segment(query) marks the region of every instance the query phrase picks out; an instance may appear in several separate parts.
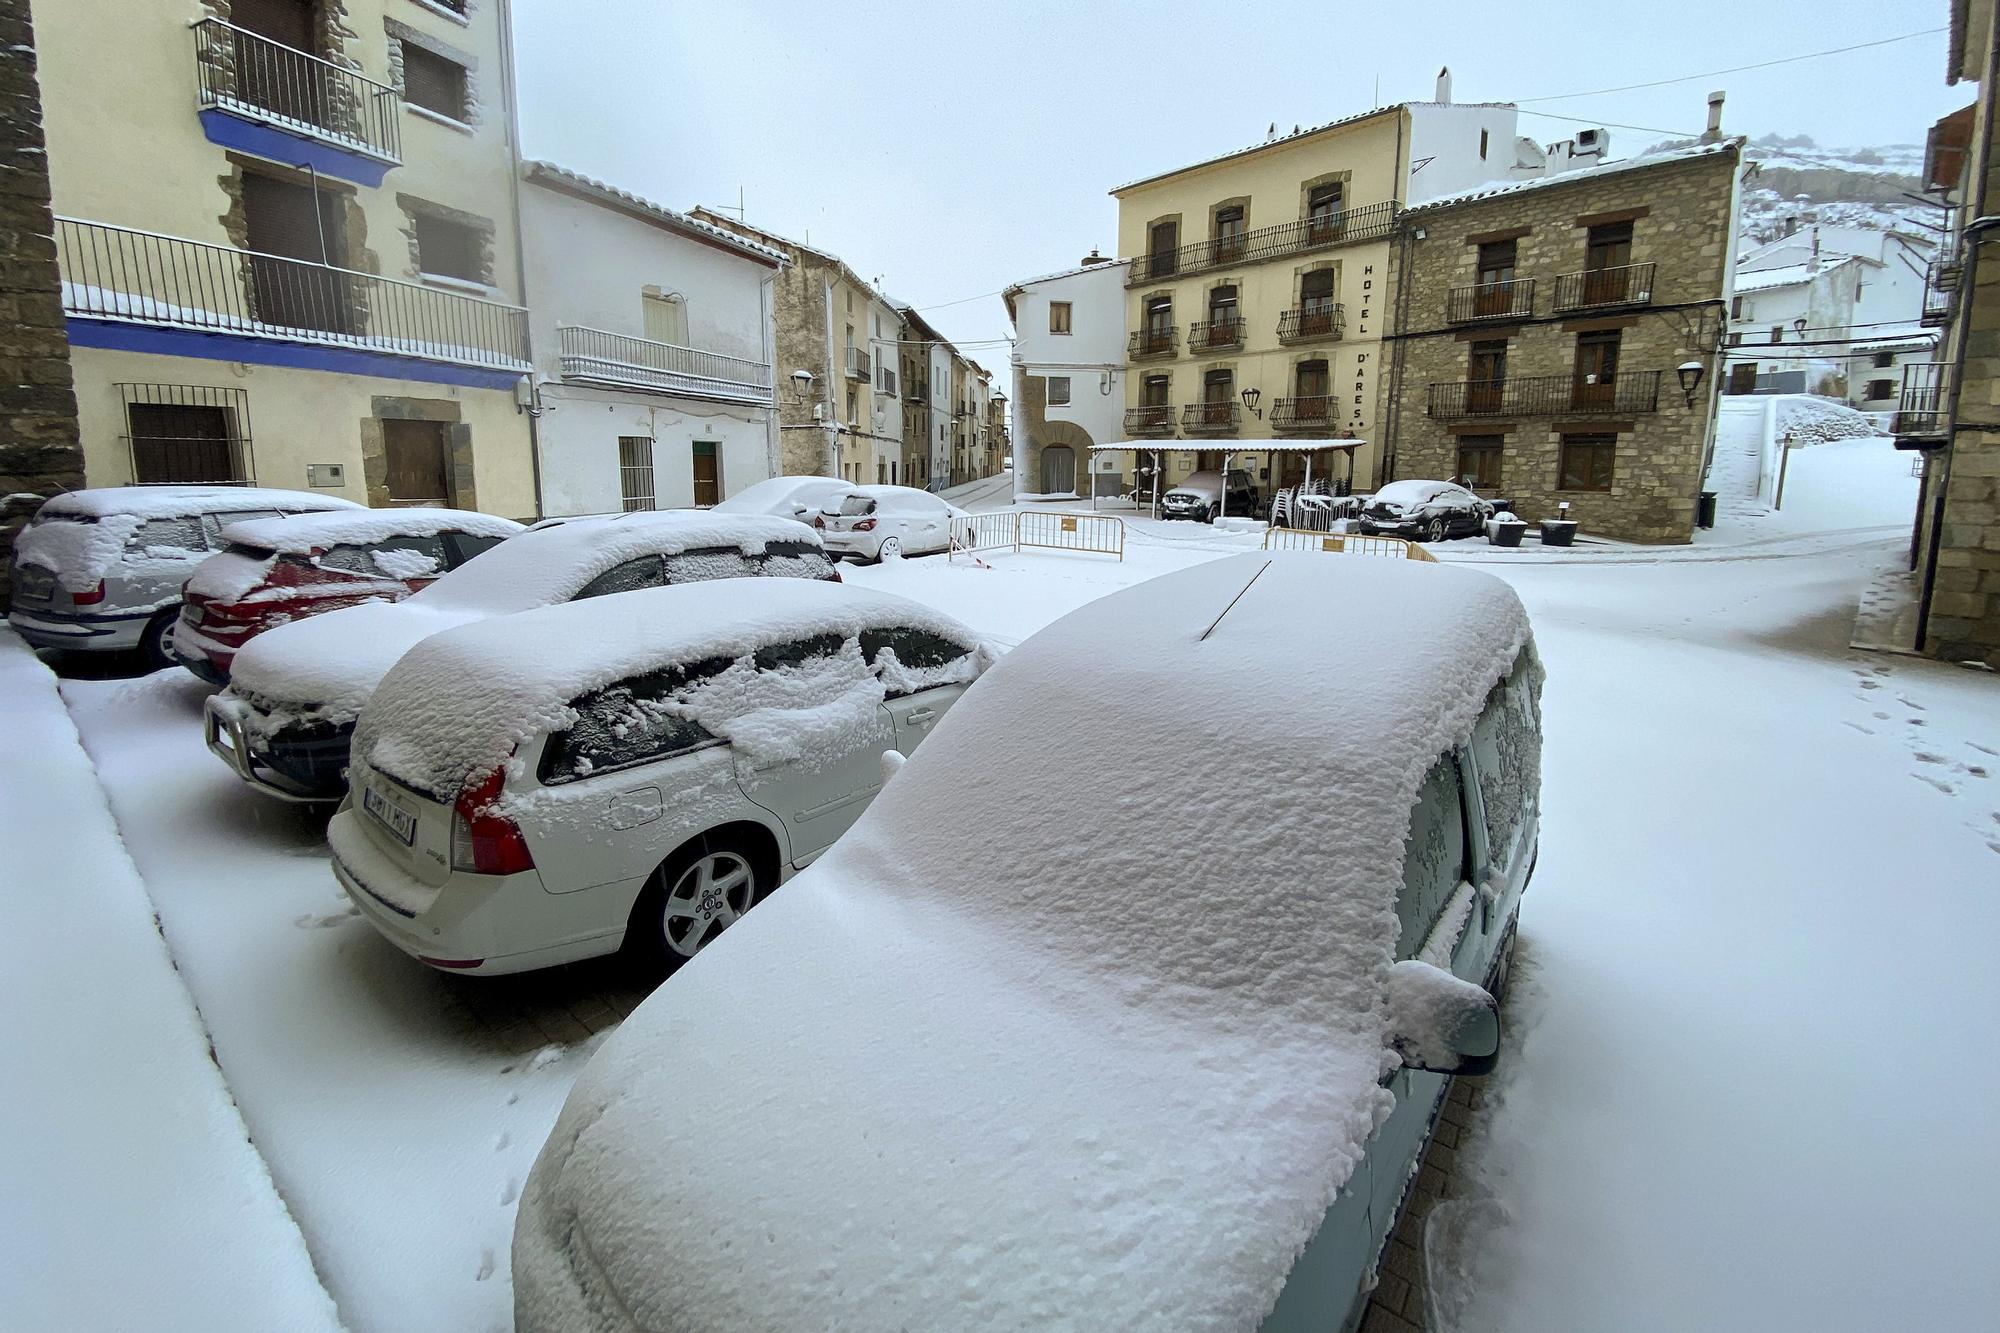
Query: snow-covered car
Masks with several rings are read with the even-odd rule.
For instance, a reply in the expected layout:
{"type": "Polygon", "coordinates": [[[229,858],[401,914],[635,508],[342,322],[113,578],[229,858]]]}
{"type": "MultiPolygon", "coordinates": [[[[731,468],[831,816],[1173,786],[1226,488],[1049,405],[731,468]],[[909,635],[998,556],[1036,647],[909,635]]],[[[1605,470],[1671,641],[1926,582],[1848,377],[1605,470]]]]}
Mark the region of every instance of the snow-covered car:
{"type": "Polygon", "coordinates": [[[442,632],[410,650],[378,685],[355,734],[352,791],[328,830],[335,874],[362,914],[399,949],[439,969],[510,973],[627,949],[658,967],[676,968],[837,839],[864,810],[882,781],[885,753],[911,754],[986,664],[979,641],[961,624],[903,598],[824,582],[764,578],[747,585],[698,584],[549,607],[442,632]]]}
{"type": "Polygon", "coordinates": [[[1388,535],[1429,542],[1483,533],[1486,520],[1496,511],[1493,503],[1454,483],[1411,479],[1395,481],[1381,488],[1361,505],[1357,528],[1365,535],[1388,535]]]}
{"type": "Polygon", "coordinates": [[[838,496],[827,499],[812,520],[830,552],[866,560],[879,560],[885,556],[936,553],[949,549],[952,521],[968,514],[935,494],[911,487],[884,484],[846,487],[838,496]]]}
{"type": "Polygon", "coordinates": [[[731,496],[712,507],[712,512],[758,514],[797,519],[808,523],[825,502],[852,489],[852,484],[835,477],[783,475],[760,481],[731,496]]]}
{"type": "Polygon", "coordinates": [[[1189,519],[1199,522],[1212,522],[1217,515],[1253,516],[1258,508],[1259,498],[1248,470],[1230,469],[1226,476],[1220,469],[1205,469],[1193,473],[1182,482],[1165,492],[1160,501],[1161,517],[1168,519],[1189,519]]]}
{"type": "Polygon", "coordinates": [[[169,643],[180,612],[183,585],[199,564],[223,547],[222,528],[236,521],[320,511],[360,511],[362,507],[344,499],[295,491],[225,486],[135,486],[88,489],[55,496],[44,503],[15,539],[13,588],[8,618],[13,629],[33,646],[83,651],[141,651],[154,668],[172,665],[169,643]]]}
{"type": "Polygon", "coordinates": [[[813,530],[790,519],[680,510],[570,519],[522,532],[401,602],[352,607],[272,629],[245,645],[232,662],[230,687],[206,701],[205,729],[209,748],[251,785],[274,796],[303,801],[336,801],[343,793],[353,724],[377,683],[407,650],[431,635],[462,624],[563,602],[671,584],[760,576],[838,581],[840,575],[813,530]]]}
{"type": "Polygon", "coordinates": [[[597,1327],[605,1311],[656,1328],[1340,1328],[1353,1317],[1398,1214],[1449,1074],[1479,1072],[1499,1050],[1496,1002],[1538,842],[1541,674],[1523,605],[1505,582],[1463,567],[1276,554],[1237,556],[1168,574],[1091,603],[1030,638],[991,667],[830,852],[641,1005],[591,1058],[537,1160],[520,1203],[513,1248],[516,1326],[527,1333],[597,1327]],[[1332,694],[1305,664],[1339,658],[1343,689],[1332,694]]]}
{"type": "Polygon", "coordinates": [[[276,626],[368,602],[398,602],[524,528],[512,520],[458,510],[413,507],[362,511],[337,511],[234,523],[223,530],[224,550],[202,561],[186,583],[180,616],[171,638],[171,655],[199,678],[226,685],[234,656],[250,638],[276,626]]]}

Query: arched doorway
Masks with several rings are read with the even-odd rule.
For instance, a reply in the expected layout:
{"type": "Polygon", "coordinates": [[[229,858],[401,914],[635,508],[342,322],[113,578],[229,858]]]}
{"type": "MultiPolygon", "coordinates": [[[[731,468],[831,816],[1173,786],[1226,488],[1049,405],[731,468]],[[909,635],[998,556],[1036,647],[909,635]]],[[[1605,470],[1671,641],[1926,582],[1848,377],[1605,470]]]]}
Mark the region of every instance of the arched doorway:
{"type": "Polygon", "coordinates": [[[1034,436],[1038,451],[1037,474],[1040,494],[1079,493],[1079,465],[1088,465],[1089,449],[1094,442],[1088,432],[1070,421],[1045,422],[1034,436]]]}
{"type": "Polygon", "coordinates": [[[1067,445],[1044,446],[1041,456],[1042,470],[1040,491],[1045,494],[1061,494],[1075,491],[1076,459],[1074,451],[1067,445]]]}

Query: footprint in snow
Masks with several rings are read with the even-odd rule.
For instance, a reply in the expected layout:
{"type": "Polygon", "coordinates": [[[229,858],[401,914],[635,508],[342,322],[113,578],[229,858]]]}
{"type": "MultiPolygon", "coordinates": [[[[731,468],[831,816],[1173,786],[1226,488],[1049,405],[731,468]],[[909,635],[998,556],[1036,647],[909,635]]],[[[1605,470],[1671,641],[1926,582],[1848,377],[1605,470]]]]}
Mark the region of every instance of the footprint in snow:
{"type": "Polygon", "coordinates": [[[510,1178],[507,1182],[502,1194],[500,1201],[501,1206],[505,1207],[515,1203],[519,1193],[517,1182],[510,1178]]]}
{"type": "Polygon", "coordinates": [[[1906,720],[1908,725],[1920,727],[1926,726],[1927,722],[1923,719],[1913,717],[1906,720]]]}
{"type": "Polygon", "coordinates": [[[1885,711],[1876,710],[1870,715],[1875,719],[1881,721],[1886,721],[1891,720],[1891,714],[1885,711]]]}
{"type": "Polygon", "coordinates": [[[1920,763],[1933,764],[1942,764],[1946,762],[1944,756],[1922,751],[1915,751],[1912,756],[1920,763]]]}
{"type": "Polygon", "coordinates": [[[1967,744],[1974,749],[1990,756],[2000,757],[2000,750],[1978,742],[1968,741],[1967,744]]]}
{"type": "Polygon", "coordinates": [[[1875,734],[1874,730],[1851,720],[1845,720],[1844,724],[1866,735],[1871,735],[1875,734]]]}
{"type": "Polygon", "coordinates": [[[338,913],[323,916],[308,913],[294,919],[293,923],[295,927],[303,929],[320,929],[334,927],[359,915],[358,909],[351,906],[338,913]]]}
{"type": "Polygon", "coordinates": [[[1906,707],[1919,711],[1927,711],[1926,706],[1898,695],[1898,701],[1906,707]]]}
{"type": "Polygon", "coordinates": [[[482,1256],[475,1280],[481,1282],[489,1280],[495,1271],[496,1267],[495,1254],[490,1248],[482,1251],[482,1256]]]}
{"type": "Polygon", "coordinates": [[[1947,795],[1955,795],[1955,789],[1950,783],[1923,773],[1911,773],[1912,776],[1943,793],[1947,795]]]}
{"type": "Polygon", "coordinates": [[[1872,679],[1864,678],[1857,682],[1862,690],[1873,690],[1879,688],[1879,682],[1872,679]]]}
{"type": "Polygon", "coordinates": [[[511,1136],[507,1133],[503,1132],[497,1136],[494,1146],[494,1151],[499,1152],[505,1151],[509,1146],[511,1142],[511,1136]]]}

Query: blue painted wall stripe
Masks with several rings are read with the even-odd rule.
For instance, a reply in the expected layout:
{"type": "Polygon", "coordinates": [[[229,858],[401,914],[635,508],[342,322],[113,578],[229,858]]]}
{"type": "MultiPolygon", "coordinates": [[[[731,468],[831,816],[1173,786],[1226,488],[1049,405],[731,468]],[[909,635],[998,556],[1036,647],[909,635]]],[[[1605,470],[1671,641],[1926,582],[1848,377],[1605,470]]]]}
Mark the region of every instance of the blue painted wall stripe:
{"type": "Polygon", "coordinates": [[[336,177],[370,188],[378,187],[392,164],[312,137],[294,133],[210,107],[198,113],[206,137],[211,142],[296,168],[309,165],[322,174],[336,177]]]}
{"type": "Polygon", "coordinates": [[[66,321],[69,341],[78,346],[264,365],[323,372],[493,389],[511,389],[525,372],[454,365],[381,352],[143,324],[72,317],[66,321]]]}

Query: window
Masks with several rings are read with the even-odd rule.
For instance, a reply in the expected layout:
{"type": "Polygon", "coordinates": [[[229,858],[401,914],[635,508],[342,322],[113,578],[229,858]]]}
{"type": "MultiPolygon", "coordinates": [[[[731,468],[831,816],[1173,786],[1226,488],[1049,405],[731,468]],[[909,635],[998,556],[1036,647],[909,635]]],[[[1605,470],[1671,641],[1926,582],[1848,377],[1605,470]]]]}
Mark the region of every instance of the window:
{"type": "Polygon", "coordinates": [[[800,667],[813,658],[838,656],[847,640],[840,633],[828,633],[767,646],[756,650],[753,659],[755,668],[760,671],[769,671],[800,667]]]}
{"type": "Polygon", "coordinates": [[[1520,844],[1527,822],[1537,813],[1541,770],[1542,737],[1537,695],[1541,668],[1530,649],[1523,649],[1510,675],[1495,687],[1474,730],[1471,747],[1485,814],[1490,859],[1501,869],[1511,866],[1515,857],[1532,850],[1520,844]]]}
{"type": "Polygon", "coordinates": [[[769,541],[757,562],[763,575],[774,577],[793,577],[824,580],[837,578],[832,560],[820,545],[812,542],[769,541]]]}
{"type": "Polygon", "coordinates": [[[542,785],[555,785],[665,757],[716,741],[715,737],[676,706],[705,681],[731,668],[734,659],[719,657],[639,675],[602,690],[586,694],[570,704],[577,717],[568,729],[550,735],[538,767],[542,785]]]}
{"type": "Polygon", "coordinates": [[[1238,319],[1238,288],[1233,285],[1221,285],[1210,290],[1208,305],[1208,316],[1212,324],[1234,326],[1238,319]]]}
{"type": "Polygon", "coordinates": [[[846,419],[850,426],[858,425],[858,400],[856,391],[851,388],[847,391],[846,402],[846,419]]]}
{"type": "Polygon", "coordinates": [[[1488,158],[1489,146],[1489,130],[1481,129],[1479,143],[1479,155],[1482,160],[1488,158]]]}
{"type": "Polygon", "coordinates": [[[1894,352],[1878,352],[1873,355],[1872,366],[1879,369],[1890,368],[1894,363],[1894,352]]]}
{"type": "Polygon", "coordinates": [[[1142,385],[1142,406],[1164,408],[1170,404],[1170,377],[1163,375],[1147,376],[1142,385]]]}
{"type": "Polygon", "coordinates": [[[649,511],[656,508],[653,448],[655,443],[651,437],[625,436],[618,439],[621,502],[624,512],[649,511]]]}
{"type": "Polygon", "coordinates": [[[889,480],[887,471],[888,467],[887,461],[878,457],[876,484],[886,484],[889,480]]]}
{"type": "Polygon", "coordinates": [[[390,501],[405,503],[418,502],[441,505],[449,503],[450,491],[446,441],[447,423],[422,420],[382,419],[382,425],[387,468],[387,488],[390,501]]]}
{"type": "Polygon", "coordinates": [[[1309,190],[1307,200],[1308,240],[1315,243],[1331,240],[1340,232],[1344,192],[1344,183],[1336,181],[1316,185],[1309,190]]]}
{"type": "Polygon", "coordinates": [[[890,664],[877,659],[885,651],[892,654],[894,665],[903,670],[884,673],[885,693],[890,698],[906,696],[929,687],[907,677],[908,672],[932,672],[966,655],[971,649],[930,632],[913,628],[865,629],[860,636],[860,646],[869,666],[879,672],[890,664]]]}
{"type": "Polygon", "coordinates": [[[465,532],[448,531],[442,534],[449,568],[455,569],[500,543],[505,538],[465,532]]]}
{"type": "Polygon", "coordinates": [[[1616,438],[1614,434],[1565,434],[1561,440],[1558,488],[1562,490],[1607,492],[1612,489],[1616,438]]]}
{"type": "Polygon", "coordinates": [[[663,557],[662,564],[665,583],[669,586],[731,578],[751,577],[761,573],[757,563],[734,546],[695,549],[663,557]]]}
{"type": "Polygon", "coordinates": [[[1243,205],[1231,205],[1216,210],[1214,217],[1213,257],[1215,262],[1229,262],[1243,257],[1246,245],[1246,211],[1243,205]]]}
{"type": "Polygon", "coordinates": [[[680,296],[646,292],[642,297],[645,337],[650,340],[684,347],[689,342],[686,300],[680,296]]]}
{"type": "Polygon", "coordinates": [[[1171,275],[1177,271],[1178,220],[1155,222],[1149,229],[1149,266],[1151,274],[1156,277],[1171,275]]]}
{"type": "Polygon", "coordinates": [[[1460,436],[1458,443],[1457,479],[1461,485],[1474,489],[1495,489],[1501,485],[1501,464],[1503,437],[1496,435],[1460,436]]]}
{"type": "Polygon", "coordinates": [[[482,229],[467,223],[433,214],[420,212],[411,215],[411,223],[416,239],[419,269],[425,274],[441,276],[482,284],[486,281],[485,235],[482,229]]]}
{"type": "Polygon", "coordinates": [[[469,72],[463,64],[404,39],[401,43],[404,99],[410,104],[460,122],[469,121],[470,83],[469,72]]]}
{"type": "Polygon", "coordinates": [[[1585,269],[1594,272],[1630,265],[1634,224],[1628,221],[1595,226],[1588,228],[1585,269]]]}
{"type": "Polygon", "coordinates": [[[397,536],[364,545],[339,545],[326,550],[315,562],[324,568],[343,571],[364,577],[409,580],[434,578],[443,570],[445,562],[444,544],[440,536],[421,537],[397,536]]]}
{"type": "Polygon", "coordinates": [[[1623,331],[1612,329],[1578,334],[1571,397],[1572,407],[1600,408],[1615,405],[1616,384],[1623,331]]]}
{"type": "Polygon", "coordinates": [[[211,390],[196,386],[124,386],[128,395],[139,389],[156,398],[182,398],[188,401],[128,401],[126,408],[134,476],[137,483],[224,483],[242,480],[248,471],[242,466],[236,426],[241,408],[223,404],[223,400],[238,404],[244,397],[241,391],[211,390]],[[196,401],[214,396],[217,402],[196,401]]]}
{"type": "Polygon", "coordinates": [[[1773,325],[1770,330],[1770,342],[1773,346],[1782,342],[1783,327],[1773,325]]]}
{"type": "Polygon", "coordinates": [[[1463,800],[1457,758],[1445,753],[1433,765],[1421,786],[1411,814],[1404,855],[1404,874],[1397,901],[1399,923],[1398,958],[1410,958],[1421,947],[1449,899],[1466,876],[1467,843],[1463,800]]]}
{"type": "Polygon", "coordinates": [[[1739,332],[1731,332],[1728,336],[1728,346],[1735,347],[1742,345],[1743,335],[1739,332]]]}
{"type": "Polygon", "coordinates": [[[1296,366],[1295,373],[1296,394],[1310,406],[1318,408],[1323,413],[1328,405],[1325,400],[1329,390],[1330,379],[1328,362],[1322,359],[1301,362],[1296,366]]]}
{"type": "Polygon", "coordinates": [[[1047,401],[1049,405],[1068,405],[1071,401],[1071,378],[1050,376],[1047,380],[1047,401]]]}
{"type": "Polygon", "coordinates": [[[132,553],[142,553],[153,547],[192,551],[201,551],[209,548],[199,516],[177,518],[151,519],[141,521],[126,540],[125,551],[132,553]]]}
{"type": "Polygon", "coordinates": [[[580,600],[627,591],[660,586],[662,581],[661,558],[657,555],[646,555],[614,566],[588,582],[571,600],[580,600]]]}
{"type": "Polygon", "coordinates": [[[1732,297],[1731,306],[1731,318],[1736,319],[1743,318],[1745,313],[1745,298],[1740,295],[1732,297]]]}
{"type": "Polygon", "coordinates": [[[1501,411],[1506,377],[1507,341],[1500,339],[1475,341],[1469,345],[1468,376],[1468,410],[1476,412],[1496,412],[1501,411]]]}
{"type": "Polygon", "coordinates": [[[1869,400],[1884,400],[1896,397],[1894,382],[1888,379],[1878,379],[1869,381],[1866,388],[1865,398],[1869,400]]]}
{"type": "Polygon", "coordinates": [[[1052,301],[1049,306],[1049,333],[1054,334],[1067,335],[1072,333],[1072,303],[1052,301]]]}

